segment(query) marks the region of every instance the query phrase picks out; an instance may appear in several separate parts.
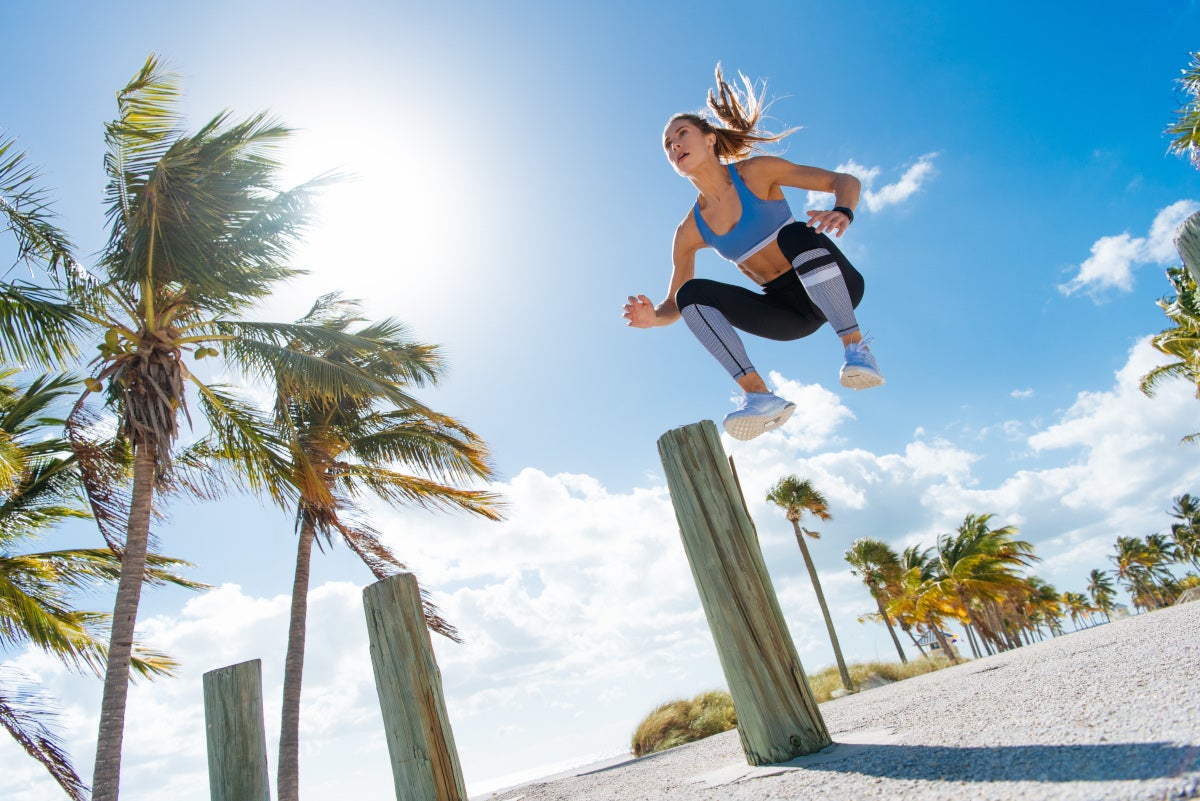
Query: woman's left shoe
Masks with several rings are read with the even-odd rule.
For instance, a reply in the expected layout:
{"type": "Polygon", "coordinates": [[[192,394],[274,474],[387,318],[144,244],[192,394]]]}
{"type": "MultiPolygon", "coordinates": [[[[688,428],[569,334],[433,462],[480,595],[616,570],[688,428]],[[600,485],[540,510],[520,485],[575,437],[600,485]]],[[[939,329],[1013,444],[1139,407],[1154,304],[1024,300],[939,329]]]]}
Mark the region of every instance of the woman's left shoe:
{"type": "Polygon", "coordinates": [[[735,439],[750,440],[768,431],[782,426],[790,417],[796,408],[795,404],[771,393],[759,393],[747,392],[739,408],[725,417],[723,423],[726,432],[735,439]]]}
{"type": "Polygon", "coordinates": [[[845,346],[845,361],[840,372],[840,381],[843,386],[857,390],[863,390],[882,385],[886,382],[878,367],[875,357],[867,348],[868,340],[862,340],[845,346]]]}

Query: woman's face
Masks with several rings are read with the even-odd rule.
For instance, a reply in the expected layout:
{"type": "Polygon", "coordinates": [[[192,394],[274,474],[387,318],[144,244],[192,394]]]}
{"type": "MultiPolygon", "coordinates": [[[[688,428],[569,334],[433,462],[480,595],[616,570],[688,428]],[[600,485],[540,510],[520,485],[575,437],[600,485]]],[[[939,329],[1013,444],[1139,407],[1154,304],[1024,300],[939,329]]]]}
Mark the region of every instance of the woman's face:
{"type": "Polygon", "coordinates": [[[664,149],[669,160],[676,171],[683,176],[690,175],[706,158],[712,156],[711,148],[715,141],[714,134],[706,134],[693,122],[685,118],[675,120],[668,125],[664,132],[664,149]]]}

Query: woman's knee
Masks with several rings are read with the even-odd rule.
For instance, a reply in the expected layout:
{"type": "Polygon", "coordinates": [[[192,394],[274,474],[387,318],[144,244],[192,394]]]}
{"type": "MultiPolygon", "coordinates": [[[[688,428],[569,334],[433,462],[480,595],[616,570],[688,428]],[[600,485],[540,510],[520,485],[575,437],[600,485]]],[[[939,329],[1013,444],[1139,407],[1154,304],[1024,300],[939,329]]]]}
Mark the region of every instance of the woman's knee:
{"type": "Polygon", "coordinates": [[[712,289],[718,283],[710,279],[694,278],[685,282],[676,293],[676,305],[680,310],[691,305],[712,305],[712,289]]]}

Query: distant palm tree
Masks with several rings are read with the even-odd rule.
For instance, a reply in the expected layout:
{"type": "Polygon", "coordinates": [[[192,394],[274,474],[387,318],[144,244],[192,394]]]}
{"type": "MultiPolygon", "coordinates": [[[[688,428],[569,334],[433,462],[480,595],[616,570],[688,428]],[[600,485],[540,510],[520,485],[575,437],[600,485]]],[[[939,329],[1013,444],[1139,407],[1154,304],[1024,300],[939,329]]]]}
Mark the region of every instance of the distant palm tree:
{"type": "MultiPolygon", "coordinates": [[[[112,585],[120,575],[120,559],[109,549],[72,549],[29,553],[23,547],[64,521],[88,518],[80,484],[79,467],[68,442],[58,435],[65,421],[51,415],[51,405],[78,390],[76,381],[67,375],[36,377],[23,388],[12,382],[16,370],[0,370],[0,434],[18,455],[16,476],[0,491],[0,649],[33,645],[73,669],[102,674],[108,648],[105,639],[109,617],[103,613],[76,609],[72,597],[112,585]]],[[[84,799],[87,790],[49,724],[56,713],[54,705],[15,669],[0,673],[0,724],[34,758],[41,762],[72,799],[84,799]]],[[[135,645],[132,666],[142,676],[169,675],[176,664],[166,657],[135,645]]],[[[171,572],[182,563],[151,554],[147,580],[154,584],[169,582],[188,587],[199,587],[171,572]]]]}
{"type": "MultiPolygon", "coordinates": [[[[499,519],[496,496],[490,492],[460,488],[456,483],[491,477],[486,445],[459,421],[412,403],[399,403],[410,387],[436,382],[443,367],[436,348],[407,340],[403,327],[393,320],[363,325],[358,304],[331,294],[320,299],[297,325],[322,327],[340,338],[334,345],[295,341],[288,347],[297,353],[371,378],[352,391],[333,398],[286,369],[276,372],[275,421],[281,440],[289,445],[287,470],[269,479],[289,485],[291,493],[281,487],[274,495],[296,494],[296,521],[299,537],[285,669],[277,788],[280,801],[296,801],[299,796],[299,720],[311,554],[314,538],[330,542],[336,534],[368,565],[378,580],[406,569],[379,537],[354,499],[370,493],[390,503],[467,511],[492,520],[499,519]]],[[[428,628],[457,641],[456,633],[422,592],[428,628]]]]}
{"type": "Polygon", "coordinates": [[[1134,537],[1118,537],[1114,547],[1116,552],[1109,557],[1116,566],[1116,577],[1124,582],[1135,607],[1142,610],[1153,610],[1172,603],[1170,587],[1172,577],[1167,565],[1173,558],[1173,553],[1162,535],[1150,535],[1145,539],[1134,537]]]}
{"type": "MultiPolygon", "coordinates": [[[[897,593],[886,608],[898,621],[905,621],[927,631],[934,637],[943,653],[954,664],[959,664],[959,658],[944,632],[947,622],[958,614],[956,598],[947,594],[947,588],[937,580],[932,560],[914,561],[902,575],[897,593]]],[[[918,556],[922,551],[911,549],[905,552],[910,556],[918,556]]]]}
{"type": "Polygon", "coordinates": [[[1063,633],[1061,622],[1063,617],[1063,608],[1061,596],[1054,586],[1035,576],[1030,576],[1025,581],[1032,591],[1029,601],[1031,618],[1035,621],[1036,625],[1043,626],[1050,632],[1051,636],[1056,636],[1063,633]]]}
{"type": "Polygon", "coordinates": [[[967,516],[954,535],[944,535],[937,544],[938,582],[943,584],[947,595],[956,597],[963,612],[984,640],[1000,651],[1007,650],[1011,645],[1000,636],[1000,621],[991,611],[988,604],[1002,599],[1007,591],[1024,583],[1024,579],[1016,572],[1017,568],[1027,566],[1036,560],[1031,543],[1014,539],[1016,529],[1012,526],[990,529],[991,514],[973,515],[967,516]]]}
{"type": "Polygon", "coordinates": [[[1106,619],[1111,621],[1111,613],[1114,608],[1116,592],[1113,582],[1107,571],[1094,569],[1089,573],[1087,590],[1097,610],[1104,614],[1106,619]]]}
{"type": "Polygon", "coordinates": [[[805,540],[805,535],[817,539],[821,534],[801,527],[800,522],[805,512],[825,522],[831,519],[826,498],[807,480],[801,480],[793,474],[780,479],[768,493],[765,500],[783,509],[787,519],[791,522],[823,615],[843,684],[847,691],[853,692],[854,688],[846,665],[841,652],[840,646],[815,567],[805,540]]]}
{"type": "Polygon", "coordinates": [[[888,544],[880,540],[865,538],[854,541],[844,557],[854,569],[852,573],[861,577],[876,602],[880,617],[886,626],[902,663],[907,663],[907,659],[896,634],[891,617],[886,610],[887,604],[898,587],[902,572],[898,555],[888,544]]]}
{"type": "Polygon", "coordinates": [[[1080,620],[1086,616],[1093,608],[1089,603],[1087,597],[1080,593],[1068,591],[1063,593],[1061,597],[1063,605],[1075,626],[1075,630],[1078,631],[1080,620]]]}
{"type": "Polygon", "coordinates": [[[1200,500],[1187,493],[1175,498],[1170,516],[1180,522],[1171,524],[1171,535],[1176,547],[1176,551],[1181,561],[1186,561],[1200,572],[1200,500]]]}

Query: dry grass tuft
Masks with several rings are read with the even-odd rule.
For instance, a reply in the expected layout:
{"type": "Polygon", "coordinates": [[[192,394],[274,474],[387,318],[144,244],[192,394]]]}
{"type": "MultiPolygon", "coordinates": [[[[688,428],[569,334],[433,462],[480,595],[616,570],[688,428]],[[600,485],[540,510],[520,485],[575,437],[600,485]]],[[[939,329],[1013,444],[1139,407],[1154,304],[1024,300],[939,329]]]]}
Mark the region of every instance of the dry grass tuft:
{"type": "Polygon", "coordinates": [[[709,691],[701,694],[690,700],[681,699],[662,704],[649,714],[638,726],[632,738],[632,748],[634,755],[638,757],[704,738],[737,727],[731,696],[725,691],[709,691]]]}

